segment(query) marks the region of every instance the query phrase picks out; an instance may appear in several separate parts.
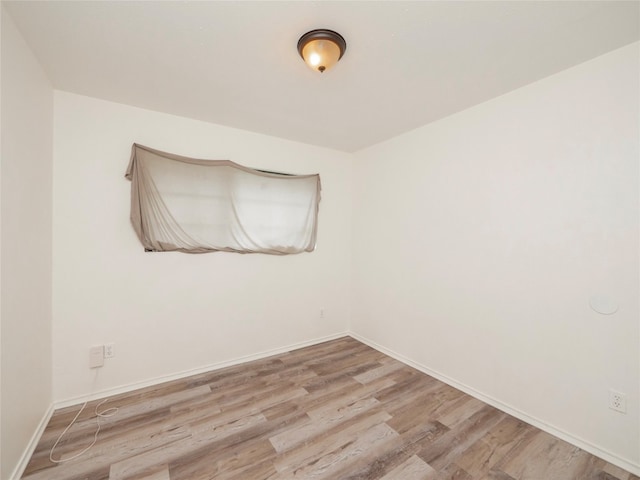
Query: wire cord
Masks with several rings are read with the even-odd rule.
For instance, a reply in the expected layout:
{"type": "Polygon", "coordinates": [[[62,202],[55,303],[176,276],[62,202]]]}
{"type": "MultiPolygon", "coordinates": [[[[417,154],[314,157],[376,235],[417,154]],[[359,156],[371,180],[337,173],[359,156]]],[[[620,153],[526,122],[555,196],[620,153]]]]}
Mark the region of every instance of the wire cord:
{"type": "Polygon", "coordinates": [[[81,408],[69,424],[59,436],[50,451],[49,460],[54,463],[64,463],[80,457],[96,444],[101,427],[100,420],[102,418],[109,418],[115,416],[118,412],[118,407],[111,407],[101,411],[97,410],[110,399],[108,397],[97,404],[94,410],[97,427],[93,441],[88,446],[78,453],[68,458],[64,458],[54,459],[54,452],[59,443],[75,423],[86,407],[87,407],[89,400],[93,393],[97,377],[97,370],[90,393],[81,408]]]}

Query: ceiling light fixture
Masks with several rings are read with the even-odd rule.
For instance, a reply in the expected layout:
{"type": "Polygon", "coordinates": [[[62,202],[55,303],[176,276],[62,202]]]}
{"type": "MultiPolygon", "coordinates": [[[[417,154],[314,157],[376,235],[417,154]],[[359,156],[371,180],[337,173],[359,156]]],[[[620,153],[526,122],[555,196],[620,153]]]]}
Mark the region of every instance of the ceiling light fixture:
{"type": "Polygon", "coordinates": [[[309,67],[321,73],[335,65],[342,57],[346,49],[346,41],[341,35],[334,31],[326,29],[317,29],[308,32],[300,37],[297,47],[299,53],[309,67]]]}

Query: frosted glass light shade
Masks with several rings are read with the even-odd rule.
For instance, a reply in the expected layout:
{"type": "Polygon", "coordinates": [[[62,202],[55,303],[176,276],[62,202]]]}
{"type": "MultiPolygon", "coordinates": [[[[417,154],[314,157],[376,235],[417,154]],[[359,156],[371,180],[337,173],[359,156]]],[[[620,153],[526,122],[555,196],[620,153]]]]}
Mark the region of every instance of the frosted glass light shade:
{"type": "Polygon", "coordinates": [[[301,56],[309,67],[316,71],[323,72],[335,65],[343,55],[346,48],[346,43],[343,37],[334,31],[323,29],[319,29],[308,32],[301,37],[298,42],[298,50],[301,56]]]}

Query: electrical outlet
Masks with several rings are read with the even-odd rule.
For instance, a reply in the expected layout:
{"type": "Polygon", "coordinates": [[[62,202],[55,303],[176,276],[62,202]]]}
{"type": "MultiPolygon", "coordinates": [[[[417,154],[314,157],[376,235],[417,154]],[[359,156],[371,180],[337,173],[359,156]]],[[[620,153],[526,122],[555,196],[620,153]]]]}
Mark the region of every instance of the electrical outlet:
{"type": "Polygon", "coordinates": [[[625,394],[613,390],[609,390],[609,408],[622,413],[626,413],[626,398],[625,394]]]}
{"type": "Polygon", "coordinates": [[[319,318],[325,318],[325,311],[324,309],[320,309],[319,314],[319,318]]]}
{"type": "Polygon", "coordinates": [[[102,345],[100,346],[94,346],[90,348],[89,363],[89,368],[93,369],[94,368],[102,367],[104,364],[104,349],[102,345]]]}
{"type": "Polygon", "coordinates": [[[114,343],[104,344],[104,358],[106,359],[113,358],[115,355],[115,345],[114,343]]]}

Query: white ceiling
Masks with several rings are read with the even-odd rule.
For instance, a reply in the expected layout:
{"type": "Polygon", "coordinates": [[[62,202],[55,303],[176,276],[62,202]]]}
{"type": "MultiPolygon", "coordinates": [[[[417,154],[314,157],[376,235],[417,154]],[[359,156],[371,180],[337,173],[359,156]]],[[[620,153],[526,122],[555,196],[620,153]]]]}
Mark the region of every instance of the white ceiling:
{"type": "Polygon", "coordinates": [[[482,102],[639,39],[640,2],[636,1],[303,1],[207,1],[105,1],[3,1],[8,10],[57,89],[350,152],[355,151],[482,102]],[[309,69],[295,50],[298,38],[308,30],[328,27],[341,33],[348,43],[344,58],[333,70],[320,74],[309,69]]]}

